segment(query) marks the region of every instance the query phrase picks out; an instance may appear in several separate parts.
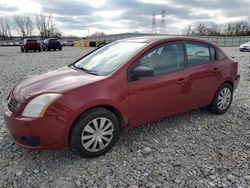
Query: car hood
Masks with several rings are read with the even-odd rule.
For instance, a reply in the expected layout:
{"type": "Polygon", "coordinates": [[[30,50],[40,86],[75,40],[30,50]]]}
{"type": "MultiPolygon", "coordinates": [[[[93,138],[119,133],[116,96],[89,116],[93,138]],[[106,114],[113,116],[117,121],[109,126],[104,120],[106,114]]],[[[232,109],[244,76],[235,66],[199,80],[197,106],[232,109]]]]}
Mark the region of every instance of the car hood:
{"type": "Polygon", "coordinates": [[[105,77],[101,76],[98,76],[89,74],[81,70],[71,69],[73,68],[68,67],[64,67],[54,71],[50,72],[24,80],[15,86],[14,90],[13,91],[13,95],[17,101],[21,102],[21,103],[28,99],[43,93],[63,93],[75,88],[89,84],[102,79],[105,77]]]}

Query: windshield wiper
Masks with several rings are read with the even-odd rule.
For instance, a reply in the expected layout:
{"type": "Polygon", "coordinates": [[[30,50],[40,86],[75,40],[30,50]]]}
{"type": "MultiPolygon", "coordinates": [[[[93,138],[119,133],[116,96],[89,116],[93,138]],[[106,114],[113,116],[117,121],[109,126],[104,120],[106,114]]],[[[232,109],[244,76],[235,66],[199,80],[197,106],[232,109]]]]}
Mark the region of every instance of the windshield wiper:
{"type": "Polygon", "coordinates": [[[99,75],[97,72],[86,69],[82,67],[78,67],[73,64],[73,67],[77,69],[82,70],[88,73],[89,74],[100,76],[99,75]]]}

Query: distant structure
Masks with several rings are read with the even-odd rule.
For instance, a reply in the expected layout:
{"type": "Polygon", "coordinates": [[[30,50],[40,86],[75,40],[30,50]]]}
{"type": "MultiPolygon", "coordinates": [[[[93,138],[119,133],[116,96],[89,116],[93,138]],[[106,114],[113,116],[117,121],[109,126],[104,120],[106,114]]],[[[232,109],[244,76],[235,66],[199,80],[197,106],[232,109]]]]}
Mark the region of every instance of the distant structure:
{"type": "Polygon", "coordinates": [[[156,29],[156,21],[155,12],[153,12],[152,17],[152,28],[151,33],[153,34],[157,34],[156,29]]]}
{"type": "Polygon", "coordinates": [[[165,21],[166,15],[166,11],[163,9],[161,13],[162,19],[161,20],[161,24],[160,33],[162,34],[166,34],[166,28],[165,21]]]}

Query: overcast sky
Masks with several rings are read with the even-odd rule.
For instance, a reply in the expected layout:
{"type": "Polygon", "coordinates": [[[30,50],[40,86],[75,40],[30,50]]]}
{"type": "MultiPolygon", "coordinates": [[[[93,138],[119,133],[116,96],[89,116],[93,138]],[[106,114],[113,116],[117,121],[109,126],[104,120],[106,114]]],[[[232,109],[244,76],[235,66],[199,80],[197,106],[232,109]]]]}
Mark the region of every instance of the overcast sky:
{"type": "Polygon", "coordinates": [[[11,17],[12,15],[31,14],[48,13],[53,15],[56,21],[57,27],[66,35],[72,34],[79,36],[84,36],[88,34],[88,30],[92,34],[97,31],[106,33],[107,34],[129,32],[151,32],[152,15],[153,11],[157,14],[156,19],[156,26],[159,32],[161,17],[161,12],[164,8],[166,12],[166,29],[167,33],[180,34],[187,25],[200,22],[208,23],[213,22],[220,24],[231,21],[246,20],[250,15],[250,0],[0,0],[0,17],[11,17]]]}

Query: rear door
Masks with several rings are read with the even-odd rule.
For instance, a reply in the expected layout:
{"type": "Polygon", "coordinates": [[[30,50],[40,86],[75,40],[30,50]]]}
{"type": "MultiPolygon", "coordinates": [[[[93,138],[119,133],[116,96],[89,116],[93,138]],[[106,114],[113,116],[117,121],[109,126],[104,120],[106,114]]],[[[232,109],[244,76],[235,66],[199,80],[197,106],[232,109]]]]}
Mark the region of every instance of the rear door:
{"type": "Polygon", "coordinates": [[[187,102],[188,87],[186,87],[187,81],[187,74],[184,68],[184,48],[183,43],[179,42],[177,43],[167,43],[163,45],[157,47],[149,51],[131,66],[128,71],[133,71],[134,68],[138,66],[144,66],[152,68],[154,71],[154,75],[147,77],[142,77],[137,80],[128,81],[129,93],[130,124],[134,126],[161,119],[171,114],[178,112],[187,111],[186,101],[187,102]]]}
{"type": "Polygon", "coordinates": [[[190,87],[189,100],[188,105],[190,109],[202,107],[210,104],[213,98],[214,94],[217,89],[220,82],[220,76],[221,66],[219,61],[217,61],[215,48],[206,44],[193,42],[186,42],[185,45],[187,58],[186,56],[188,68],[187,69],[189,75],[188,80],[190,87]]]}

